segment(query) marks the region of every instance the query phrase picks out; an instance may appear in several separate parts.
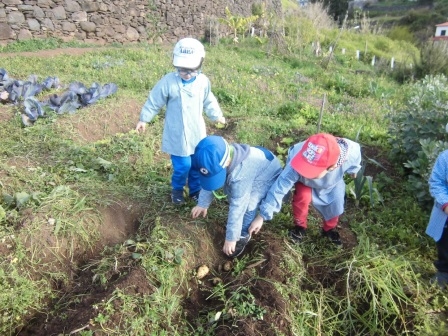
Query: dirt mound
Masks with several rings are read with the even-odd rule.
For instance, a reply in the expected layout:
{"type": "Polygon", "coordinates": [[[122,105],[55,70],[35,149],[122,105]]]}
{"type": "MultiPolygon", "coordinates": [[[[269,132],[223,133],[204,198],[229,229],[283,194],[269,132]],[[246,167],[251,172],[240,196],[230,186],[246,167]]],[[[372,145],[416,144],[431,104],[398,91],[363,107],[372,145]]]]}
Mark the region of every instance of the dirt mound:
{"type": "MultiPolygon", "coordinates": [[[[193,243],[195,247],[194,253],[187,256],[183,266],[192,270],[185,286],[182,305],[187,319],[191,326],[219,335],[276,335],[280,332],[289,336],[288,323],[285,317],[288,305],[274,286],[273,282],[284,283],[289,275],[280,266],[284,244],[282,240],[268,232],[262,233],[247,245],[247,250],[241,259],[230,260],[220,253],[224,235],[224,227],[217,225],[196,229],[190,224],[182,224],[185,239],[196,237],[193,243]],[[211,272],[201,279],[196,278],[194,270],[201,264],[208,264],[211,272]],[[241,315],[249,312],[253,317],[242,319],[241,315]],[[215,316],[218,312],[221,318],[211,321],[209,316],[215,316]],[[227,263],[231,268],[222,267],[227,263]]],[[[71,287],[61,289],[61,295],[49,305],[49,311],[35,315],[26,327],[18,331],[16,335],[56,335],[74,333],[83,330],[89,330],[103,336],[104,331],[93,319],[98,315],[97,304],[110,300],[115,290],[120,289],[128,294],[140,296],[152,294],[155,289],[148,281],[145,271],[138,262],[123,254],[124,259],[117,262],[118,266],[110,277],[107,286],[92,282],[93,274],[90,267],[84,267],[74,276],[71,287]]],[[[116,313],[109,317],[108,325],[120,325],[122,316],[116,313]]],[[[173,225],[170,219],[166,225],[173,225]]],[[[90,259],[89,263],[96,262],[90,259]]]]}
{"type": "Polygon", "coordinates": [[[133,99],[120,99],[120,101],[110,102],[111,98],[107,105],[99,104],[95,104],[81,110],[68,118],[59,118],[55,126],[58,129],[62,132],[67,132],[68,136],[74,141],[83,144],[89,143],[104,139],[118,133],[126,133],[134,129],[139,117],[140,111],[143,104],[133,99]]]}

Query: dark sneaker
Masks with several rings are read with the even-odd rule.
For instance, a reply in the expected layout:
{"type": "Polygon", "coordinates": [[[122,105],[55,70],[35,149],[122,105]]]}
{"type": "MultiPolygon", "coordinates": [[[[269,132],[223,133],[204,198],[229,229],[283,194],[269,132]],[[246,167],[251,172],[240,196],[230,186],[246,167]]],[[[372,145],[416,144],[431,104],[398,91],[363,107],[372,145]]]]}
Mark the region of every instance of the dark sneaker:
{"type": "Polygon", "coordinates": [[[299,226],[295,226],[292,230],[290,230],[288,235],[292,240],[294,243],[299,244],[303,241],[306,235],[306,229],[303,227],[299,226]]]}
{"type": "Polygon", "coordinates": [[[338,232],[336,230],[332,229],[327,231],[322,230],[322,235],[325,237],[329,238],[330,241],[334,244],[340,246],[342,245],[342,241],[340,240],[340,236],[338,232]]]}
{"type": "Polygon", "coordinates": [[[194,193],[189,195],[190,199],[191,199],[196,202],[198,202],[200,191],[198,191],[194,193]]]}
{"type": "Polygon", "coordinates": [[[177,205],[181,205],[185,203],[184,195],[183,194],[183,190],[175,190],[173,189],[171,194],[171,198],[172,202],[173,203],[177,205]]]}
{"type": "Polygon", "coordinates": [[[234,253],[231,255],[229,256],[232,258],[239,257],[237,256],[241,255],[245,248],[248,242],[250,241],[251,237],[249,234],[248,236],[244,237],[242,237],[238,240],[236,244],[234,253]]]}
{"type": "Polygon", "coordinates": [[[437,284],[441,289],[445,289],[448,284],[448,273],[444,272],[439,272],[439,271],[430,279],[430,283],[433,284],[437,284]]]}

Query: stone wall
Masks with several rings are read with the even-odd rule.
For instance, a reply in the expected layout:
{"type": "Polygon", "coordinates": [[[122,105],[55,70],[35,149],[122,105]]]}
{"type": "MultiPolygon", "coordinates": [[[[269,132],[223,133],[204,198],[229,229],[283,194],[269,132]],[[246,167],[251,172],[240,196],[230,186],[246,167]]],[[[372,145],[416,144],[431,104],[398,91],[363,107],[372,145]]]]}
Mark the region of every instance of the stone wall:
{"type": "Polygon", "coordinates": [[[211,36],[211,31],[217,31],[217,17],[225,17],[225,10],[227,6],[234,15],[247,16],[251,15],[252,4],[264,1],[269,11],[273,11],[280,15],[281,11],[281,0],[137,0],[133,1],[119,0],[1,0],[0,7],[0,43],[4,44],[16,40],[23,40],[33,38],[41,38],[58,37],[66,41],[78,40],[90,43],[104,44],[113,42],[124,43],[140,42],[144,41],[173,42],[183,37],[189,36],[200,38],[211,36]]]}

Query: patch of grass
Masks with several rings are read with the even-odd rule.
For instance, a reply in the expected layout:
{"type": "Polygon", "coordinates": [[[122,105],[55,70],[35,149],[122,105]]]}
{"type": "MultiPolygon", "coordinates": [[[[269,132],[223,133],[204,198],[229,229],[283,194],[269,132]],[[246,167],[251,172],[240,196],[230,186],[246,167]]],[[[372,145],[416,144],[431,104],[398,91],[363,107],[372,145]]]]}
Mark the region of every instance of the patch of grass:
{"type": "Polygon", "coordinates": [[[37,39],[19,40],[11,42],[4,46],[0,46],[0,52],[22,52],[42,50],[46,50],[60,48],[67,48],[71,47],[82,48],[92,47],[96,45],[86,43],[79,41],[63,42],[63,40],[56,38],[47,38],[45,39],[37,39]]]}
{"type": "Polygon", "coordinates": [[[51,284],[44,278],[40,279],[36,277],[28,270],[41,267],[42,265],[35,264],[31,266],[22,247],[11,241],[11,254],[8,256],[1,256],[0,261],[0,313],[0,333],[7,335],[14,334],[17,327],[22,326],[27,323],[26,318],[32,314],[37,310],[41,310],[45,306],[46,302],[54,296],[51,290],[51,284]],[[12,245],[16,245],[13,249],[12,245]]]}
{"type": "MultiPolygon", "coordinates": [[[[120,289],[116,289],[107,301],[96,304],[99,313],[94,319],[101,327],[103,331],[117,333],[124,335],[146,335],[155,330],[163,329],[165,335],[185,335],[185,327],[180,319],[181,289],[185,282],[187,275],[183,266],[183,257],[185,242],[170,240],[165,228],[161,224],[161,218],[152,219],[147,217],[141,220],[145,223],[151,222],[151,227],[149,235],[146,239],[142,237],[130,242],[126,242],[121,246],[108,253],[109,257],[101,259],[98,263],[92,264],[88,267],[94,267],[93,271],[97,280],[103,283],[107,283],[110,272],[115,273],[118,266],[125,262],[121,256],[126,255],[139,261],[146,272],[147,280],[154,293],[138,296],[128,294],[120,289]]],[[[142,230],[147,230],[143,223],[142,230]]]]}

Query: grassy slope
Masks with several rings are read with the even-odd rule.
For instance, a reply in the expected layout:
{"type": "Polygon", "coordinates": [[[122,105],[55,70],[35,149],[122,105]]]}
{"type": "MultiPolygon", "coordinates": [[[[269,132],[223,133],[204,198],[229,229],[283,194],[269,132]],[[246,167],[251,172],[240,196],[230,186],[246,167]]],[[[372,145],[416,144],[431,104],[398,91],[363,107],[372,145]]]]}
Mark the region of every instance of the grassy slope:
{"type": "MultiPolygon", "coordinates": [[[[159,149],[163,117],[156,118],[143,138],[132,131],[104,132],[104,136],[79,139],[78,118],[85,119],[87,124],[104,126],[105,111],[114,111],[113,118],[121,119],[124,114],[130,125],[148,91],[165,72],[170,71],[170,47],[144,47],[101,50],[80,55],[61,55],[50,58],[11,56],[2,57],[2,64],[13,78],[25,79],[31,74],[59,77],[64,83],[78,80],[88,85],[94,81],[117,83],[120,89],[117,95],[99,103],[100,112],[93,106],[73,115],[55,116],[39,120],[33,127],[22,128],[17,110],[11,107],[2,108],[2,117],[0,156],[2,193],[17,196],[12,206],[1,203],[8,216],[1,221],[2,245],[1,270],[3,333],[12,333],[15,327],[26,325],[33,312],[42,310],[52,297],[58,298],[58,285],[73,286],[70,270],[61,266],[71,259],[81,258],[82,251],[90,251],[96,261],[88,268],[107,287],[114,269],[120,269],[123,256],[129,257],[129,245],[137,253],[149,284],[158,290],[140,298],[118,288],[101,302],[92,303],[99,309],[93,317],[98,331],[138,335],[150,331],[181,335],[194,332],[182,318],[180,302],[188,279],[194,274],[193,267],[200,262],[214,263],[220,250],[211,237],[207,240],[213,253],[205,254],[199,247],[198,238],[206,239],[208,232],[204,227],[191,226],[188,209],[173,209],[166,201],[170,171],[167,158],[159,149]],[[98,228],[105,219],[100,209],[120,202],[142,207],[146,215],[140,218],[140,228],[129,237],[133,242],[109,246],[102,253],[93,247],[101,237],[98,228]],[[48,259],[29,241],[44,234],[56,242],[48,259]],[[18,192],[37,193],[34,200],[20,206],[18,192]],[[47,230],[49,218],[56,218],[58,225],[47,230]],[[177,233],[169,229],[172,225],[186,228],[177,233]],[[123,316],[119,324],[112,318],[119,312],[123,316]],[[130,108],[130,100],[137,102],[130,108]]],[[[427,218],[404,191],[399,177],[391,170],[375,175],[374,180],[384,199],[385,206],[353,208],[346,213],[350,228],[358,237],[358,247],[340,254],[323,246],[313,245],[282,250],[279,267],[291,276],[286,284],[272,282],[289,304],[287,315],[289,329],[293,334],[334,333],[347,334],[351,332],[373,334],[396,328],[402,332],[435,328],[426,312],[444,309],[446,297],[426,287],[426,281],[432,269],[433,245],[423,234],[427,218]],[[304,270],[302,256],[314,266],[334,271],[350,287],[324,287],[304,270]]],[[[357,61],[351,56],[334,55],[329,62],[328,53],[316,59],[307,46],[295,56],[272,53],[269,43],[262,45],[251,39],[240,46],[225,43],[208,49],[204,69],[230,123],[225,131],[210,127],[211,132],[223,132],[230,140],[267,146],[282,156],[289,143],[298,141],[317,131],[322,98],[326,98],[320,130],[359,140],[361,144],[378,152],[387,152],[387,112],[399,103],[400,93],[407,88],[395,83],[386,76],[372,71],[368,62],[357,61]]],[[[265,230],[280,237],[284,236],[290,222],[288,206],[265,230]]],[[[372,39],[375,49],[389,56],[399,51],[393,43],[372,37],[362,37],[358,40],[372,39]]],[[[226,205],[219,205],[210,212],[208,221],[225,221],[226,205]]],[[[358,36],[345,34],[339,44],[355,50],[358,36]]],[[[241,319],[251,320],[259,307],[254,305],[241,319]]],[[[199,315],[194,323],[207,324],[199,315]]]]}

